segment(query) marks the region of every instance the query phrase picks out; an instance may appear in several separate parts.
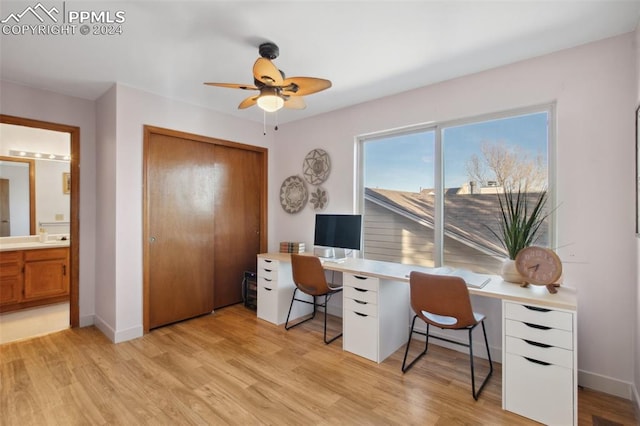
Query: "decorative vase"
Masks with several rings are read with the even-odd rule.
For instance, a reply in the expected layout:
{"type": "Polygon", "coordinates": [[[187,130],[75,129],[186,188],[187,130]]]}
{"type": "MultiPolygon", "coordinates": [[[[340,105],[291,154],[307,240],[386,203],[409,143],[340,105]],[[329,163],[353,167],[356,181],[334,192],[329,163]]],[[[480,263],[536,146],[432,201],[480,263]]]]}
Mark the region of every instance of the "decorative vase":
{"type": "Polygon", "coordinates": [[[521,284],[525,281],[517,270],[515,263],[515,260],[506,258],[503,262],[501,269],[501,274],[500,274],[504,281],[516,283],[521,284]]]}

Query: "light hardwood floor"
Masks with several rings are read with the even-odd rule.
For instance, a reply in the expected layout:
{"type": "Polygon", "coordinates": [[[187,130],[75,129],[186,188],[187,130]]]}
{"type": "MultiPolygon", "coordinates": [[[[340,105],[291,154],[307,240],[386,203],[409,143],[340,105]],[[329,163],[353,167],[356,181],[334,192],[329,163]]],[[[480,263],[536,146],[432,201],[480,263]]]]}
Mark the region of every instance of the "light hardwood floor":
{"type": "MultiPolygon", "coordinates": [[[[536,423],[501,409],[501,369],[498,363],[492,378],[476,403],[470,393],[468,358],[463,354],[432,345],[427,356],[405,374],[401,374],[403,348],[379,365],[343,351],[341,338],[329,346],[322,342],[322,317],[289,331],[257,319],[254,312],[236,304],[209,315],[155,330],[140,339],[112,345],[95,327],[72,329],[25,341],[0,345],[0,425],[159,425],[206,424],[343,425],[347,424],[370,425],[414,424],[427,425],[473,424],[478,425],[527,425],[536,423]]],[[[638,418],[630,401],[587,390],[579,390],[580,425],[603,424],[592,421],[595,415],[617,424],[638,425],[638,418]]]]}

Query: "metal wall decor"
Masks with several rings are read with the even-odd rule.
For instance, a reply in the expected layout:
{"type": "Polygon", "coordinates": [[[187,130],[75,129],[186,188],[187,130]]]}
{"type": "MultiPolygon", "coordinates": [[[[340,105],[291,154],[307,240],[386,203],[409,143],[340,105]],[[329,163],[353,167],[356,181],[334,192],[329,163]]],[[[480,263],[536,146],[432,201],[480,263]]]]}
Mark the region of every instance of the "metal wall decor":
{"type": "Polygon", "coordinates": [[[322,183],[327,179],[330,172],[330,159],[328,153],[321,149],[314,149],[307,154],[303,162],[303,174],[305,179],[309,184],[318,185],[322,183]]]}
{"type": "Polygon", "coordinates": [[[322,187],[318,187],[311,192],[309,202],[315,211],[321,211],[325,209],[328,203],[328,194],[326,190],[322,187]]]}
{"type": "Polygon", "coordinates": [[[308,200],[308,192],[304,180],[298,176],[290,176],[283,181],[280,191],[280,202],[282,207],[286,212],[291,214],[299,212],[306,204],[308,200]]]}

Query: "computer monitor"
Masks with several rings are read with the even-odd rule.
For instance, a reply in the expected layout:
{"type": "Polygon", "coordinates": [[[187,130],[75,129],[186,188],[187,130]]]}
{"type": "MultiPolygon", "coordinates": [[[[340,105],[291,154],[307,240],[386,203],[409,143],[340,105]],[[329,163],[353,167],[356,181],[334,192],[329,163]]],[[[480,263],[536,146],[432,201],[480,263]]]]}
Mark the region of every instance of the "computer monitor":
{"type": "Polygon", "coordinates": [[[360,250],[361,244],[361,235],[362,219],[361,215],[349,214],[317,214],[315,221],[314,245],[325,247],[347,249],[360,250]]]}

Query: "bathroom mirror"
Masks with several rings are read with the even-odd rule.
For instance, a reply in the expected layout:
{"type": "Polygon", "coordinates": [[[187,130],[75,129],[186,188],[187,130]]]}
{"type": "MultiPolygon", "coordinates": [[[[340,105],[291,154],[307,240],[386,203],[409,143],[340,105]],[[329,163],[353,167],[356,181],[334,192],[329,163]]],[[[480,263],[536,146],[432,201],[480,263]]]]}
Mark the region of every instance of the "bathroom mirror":
{"type": "Polygon", "coordinates": [[[26,235],[32,235],[36,232],[35,221],[35,160],[22,159],[0,156],[0,237],[26,235]]]}
{"type": "Polygon", "coordinates": [[[70,194],[68,189],[70,166],[70,133],[6,123],[0,123],[0,237],[36,235],[40,226],[47,227],[50,233],[70,233],[70,194]]]}

